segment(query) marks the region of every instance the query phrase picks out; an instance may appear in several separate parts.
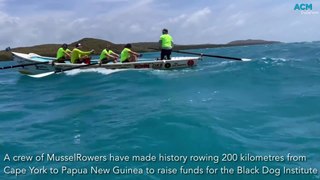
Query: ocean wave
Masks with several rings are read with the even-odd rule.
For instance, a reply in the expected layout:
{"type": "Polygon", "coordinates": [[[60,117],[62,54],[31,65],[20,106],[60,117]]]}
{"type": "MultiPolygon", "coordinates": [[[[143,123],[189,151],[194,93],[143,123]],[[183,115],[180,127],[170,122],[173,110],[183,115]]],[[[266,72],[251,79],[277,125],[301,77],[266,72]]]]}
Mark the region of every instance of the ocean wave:
{"type": "MultiPolygon", "coordinates": [[[[36,155],[49,152],[64,155],[83,152],[94,155],[113,153],[120,155],[158,153],[195,155],[233,153],[251,153],[255,155],[280,155],[288,153],[308,156],[308,161],[293,164],[308,167],[319,167],[319,122],[320,114],[318,109],[320,93],[319,57],[315,55],[317,44],[308,43],[290,44],[282,44],[212,49],[201,49],[196,52],[254,59],[249,62],[234,61],[212,58],[204,58],[195,68],[172,70],[131,70],[79,69],[66,72],[62,75],[53,75],[49,77],[38,79],[31,78],[13,71],[2,71],[0,78],[0,138],[0,153],[29,154],[36,155]],[[303,53],[306,48],[308,53],[303,53]]],[[[151,165],[147,163],[126,162],[127,166],[151,165]]],[[[40,166],[39,162],[30,162],[29,166],[40,166]]],[[[287,177],[291,179],[304,178],[298,175],[287,177]]],[[[59,166],[59,163],[47,163],[51,167],[59,166]]],[[[255,176],[256,179],[265,178],[269,180],[269,176],[255,176]]],[[[280,166],[275,162],[269,162],[271,166],[280,166]]],[[[196,163],[189,163],[190,167],[199,165],[196,163]]],[[[29,179],[43,177],[25,176],[29,179]]],[[[8,176],[1,174],[0,178],[4,179],[8,176]]],[[[156,165],[167,165],[158,161],[156,165]]],[[[178,180],[186,177],[175,176],[178,180]]],[[[239,164],[230,162],[230,166],[239,164]]],[[[285,162],[281,166],[290,164],[285,162]]],[[[111,179],[116,178],[110,174],[111,179]]],[[[88,166],[94,165],[88,162],[88,166]]]]}

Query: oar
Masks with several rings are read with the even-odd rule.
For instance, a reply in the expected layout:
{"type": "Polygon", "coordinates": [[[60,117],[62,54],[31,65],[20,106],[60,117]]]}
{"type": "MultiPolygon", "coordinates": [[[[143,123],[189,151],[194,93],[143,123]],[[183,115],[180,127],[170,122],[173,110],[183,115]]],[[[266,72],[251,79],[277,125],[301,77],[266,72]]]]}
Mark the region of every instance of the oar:
{"type": "Polygon", "coordinates": [[[59,73],[71,70],[80,68],[85,67],[92,66],[100,63],[92,63],[94,64],[89,64],[78,66],[73,67],[65,69],[57,70],[49,72],[39,74],[31,75],[27,75],[34,78],[40,78],[45,77],[50,75],[59,73]]]}
{"type": "Polygon", "coordinates": [[[173,50],[173,52],[188,54],[203,56],[218,58],[228,59],[232,60],[245,61],[251,61],[251,59],[243,58],[229,57],[227,56],[213,55],[200,53],[188,52],[176,50],[173,50]]]}
{"type": "MultiPolygon", "coordinates": [[[[217,58],[228,59],[232,60],[245,61],[251,61],[251,59],[243,58],[230,57],[226,56],[215,55],[207,54],[199,53],[189,52],[177,50],[171,50],[174,52],[188,54],[196,55],[200,56],[204,56],[217,58]]],[[[158,50],[160,50],[155,48],[150,48],[148,49],[158,50]]]]}
{"type": "Polygon", "coordinates": [[[14,68],[21,67],[30,66],[42,64],[46,64],[50,63],[47,61],[45,62],[32,63],[26,64],[14,65],[2,67],[0,67],[1,70],[6,69],[14,68]]]}

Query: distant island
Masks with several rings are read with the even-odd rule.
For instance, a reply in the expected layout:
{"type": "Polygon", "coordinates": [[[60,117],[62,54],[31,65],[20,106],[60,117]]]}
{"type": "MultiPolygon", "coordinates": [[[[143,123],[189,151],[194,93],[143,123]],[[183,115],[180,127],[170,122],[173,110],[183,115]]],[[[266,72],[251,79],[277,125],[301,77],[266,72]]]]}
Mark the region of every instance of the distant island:
{"type": "MultiPolygon", "coordinates": [[[[249,40],[239,40],[230,42],[226,44],[206,44],[184,45],[175,45],[174,49],[177,50],[195,49],[206,48],[213,48],[222,47],[237,46],[250,45],[267,44],[280,43],[279,41],[275,41],[257,40],[247,39],[249,40]]],[[[69,48],[72,49],[78,43],[82,44],[84,50],[89,50],[94,49],[97,56],[100,52],[107,46],[105,45],[110,45],[111,49],[118,53],[120,53],[123,48],[124,44],[116,44],[105,40],[99,39],[89,38],[85,38],[78,41],[69,44],[69,48]]],[[[47,56],[55,57],[57,49],[62,46],[59,44],[45,44],[43,45],[38,45],[30,47],[22,47],[12,48],[12,51],[16,52],[27,53],[35,53],[40,55],[47,56]]],[[[155,49],[159,48],[158,42],[141,42],[137,43],[132,43],[133,50],[139,52],[151,52],[155,49]]],[[[10,52],[0,51],[0,60],[12,60],[12,56],[10,52]]]]}

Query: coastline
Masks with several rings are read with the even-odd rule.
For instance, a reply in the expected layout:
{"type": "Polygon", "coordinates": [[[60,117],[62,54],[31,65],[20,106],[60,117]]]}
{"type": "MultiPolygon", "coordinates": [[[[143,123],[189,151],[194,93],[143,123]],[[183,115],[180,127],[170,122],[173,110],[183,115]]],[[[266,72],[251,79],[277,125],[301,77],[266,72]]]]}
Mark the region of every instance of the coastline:
{"type": "MultiPolygon", "coordinates": [[[[177,50],[195,49],[210,48],[215,48],[235,46],[258,45],[265,44],[269,44],[280,43],[282,42],[277,41],[255,40],[250,39],[246,40],[240,40],[234,41],[224,44],[201,44],[179,45],[175,45],[174,49],[177,50]]],[[[85,38],[69,44],[68,44],[70,48],[74,47],[78,42],[82,44],[84,50],[88,50],[95,49],[95,55],[99,55],[100,53],[106,45],[110,45],[111,49],[118,53],[120,53],[124,45],[125,44],[116,44],[106,40],[90,38],[85,38]]],[[[22,47],[12,48],[11,50],[16,52],[27,53],[35,53],[44,56],[55,57],[57,49],[62,45],[60,44],[42,44],[44,45],[39,45],[28,47],[22,47]]],[[[134,51],[143,52],[153,52],[156,51],[149,48],[157,49],[159,47],[157,42],[139,42],[137,43],[132,43],[134,51]]],[[[13,59],[13,58],[10,52],[0,51],[0,61],[9,61],[13,59]]]]}

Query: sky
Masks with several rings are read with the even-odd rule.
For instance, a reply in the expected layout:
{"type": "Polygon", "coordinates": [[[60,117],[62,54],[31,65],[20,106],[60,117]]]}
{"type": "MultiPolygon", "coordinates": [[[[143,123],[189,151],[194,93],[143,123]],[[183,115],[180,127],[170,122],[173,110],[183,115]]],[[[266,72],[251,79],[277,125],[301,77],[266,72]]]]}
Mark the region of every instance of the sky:
{"type": "Polygon", "coordinates": [[[0,0],[0,50],[9,47],[20,47],[44,44],[52,44],[71,43],[86,37],[103,39],[116,43],[145,42],[154,42],[158,41],[163,28],[167,28],[172,36],[176,44],[198,44],[209,43],[214,44],[227,43],[234,40],[253,39],[275,40],[285,42],[320,41],[320,0],[303,1],[291,0],[283,0],[279,1],[269,0],[172,0],[56,0],[0,0]],[[294,10],[295,5],[302,3],[312,4],[312,11],[319,14],[301,14],[301,11],[294,10]]]}

